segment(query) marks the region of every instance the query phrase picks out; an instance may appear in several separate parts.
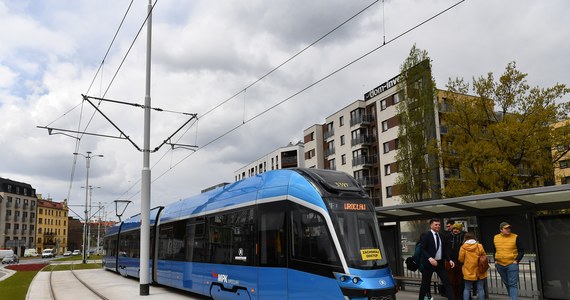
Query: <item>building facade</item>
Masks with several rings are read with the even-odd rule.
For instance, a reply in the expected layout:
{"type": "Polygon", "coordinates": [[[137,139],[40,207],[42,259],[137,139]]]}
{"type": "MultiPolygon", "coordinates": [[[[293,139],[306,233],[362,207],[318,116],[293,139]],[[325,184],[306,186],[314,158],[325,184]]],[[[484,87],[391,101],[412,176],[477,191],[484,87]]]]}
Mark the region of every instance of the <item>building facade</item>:
{"type": "Polygon", "coordinates": [[[305,160],[303,156],[304,150],[304,145],[301,141],[294,145],[291,143],[272,152],[245,166],[235,171],[234,176],[235,181],[238,181],[271,170],[301,167],[305,167],[305,160]]]}
{"type": "Polygon", "coordinates": [[[36,233],[36,248],[38,252],[42,251],[49,248],[54,249],[55,254],[63,254],[68,248],[68,210],[67,201],[59,202],[55,202],[50,199],[38,199],[36,233]]]}
{"type": "MultiPolygon", "coordinates": [[[[558,161],[554,166],[554,179],[556,185],[565,184],[570,184],[570,145],[559,145],[552,149],[553,157],[560,155],[561,157],[558,161]]],[[[563,127],[570,128],[570,120],[566,120],[553,124],[552,126],[559,129],[563,127]]]]}
{"type": "Polygon", "coordinates": [[[305,164],[310,167],[338,170],[343,171],[353,176],[362,186],[372,199],[375,206],[383,206],[400,204],[396,187],[397,171],[397,150],[399,149],[398,132],[399,121],[397,108],[401,95],[398,84],[400,79],[399,74],[363,95],[364,100],[357,100],[340,110],[325,119],[325,123],[314,125],[304,130],[305,150],[305,164]]]}
{"type": "Polygon", "coordinates": [[[0,241],[0,249],[12,249],[18,256],[22,256],[26,248],[34,248],[35,229],[36,217],[36,190],[29,184],[8,179],[0,178],[0,231],[2,234],[0,241]]]}

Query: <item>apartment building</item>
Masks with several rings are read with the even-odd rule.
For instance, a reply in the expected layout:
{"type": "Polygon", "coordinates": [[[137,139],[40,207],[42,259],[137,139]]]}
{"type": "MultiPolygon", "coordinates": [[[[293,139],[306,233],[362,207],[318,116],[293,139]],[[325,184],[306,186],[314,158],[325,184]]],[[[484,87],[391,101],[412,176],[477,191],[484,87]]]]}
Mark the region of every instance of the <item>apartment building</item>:
{"type": "Polygon", "coordinates": [[[50,199],[42,199],[40,195],[37,200],[38,206],[36,230],[36,248],[38,252],[48,248],[54,249],[56,254],[63,254],[68,248],[68,211],[67,200],[60,202],[55,202],[50,199]]]}
{"type": "Polygon", "coordinates": [[[0,249],[12,249],[17,255],[22,256],[26,248],[34,248],[35,227],[36,219],[36,191],[30,184],[11,180],[10,179],[0,178],[0,231],[2,234],[0,241],[0,249]]]}
{"type": "MultiPolygon", "coordinates": [[[[357,100],[326,118],[324,124],[314,125],[304,130],[305,150],[305,164],[309,167],[329,169],[343,171],[351,175],[360,183],[371,198],[375,206],[385,206],[401,204],[397,186],[398,170],[397,150],[401,147],[398,140],[399,128],[398,105],[402,96],[399,86],[401,76],[397,75],[364,94],[363,100],[357,100]]],[[[439,138],[440,132],[438,109],[434,109],[433,114],[425,117],[433,120],[427,123],[433,128],[424,128],[432,138],[439,138]]],[[[436,183],[443,186],[443,172],[441,168],[430,174],[436,183]]],[[[438,91],[437,102],[443,93],[438,91]]],[[[431,199],[435,199],[438,195],[430,195],[431,199]]]]}
{"type": "Polygon", "coordinates": [[[372,199],[375,206],[392,205],[397,203],[391,199],[394,195],[390,194],[386,195],[385,191],[391,192],[395,179],[391,166],[396,163],[395,155],[398,145],[397,139],[398,135],[395,105],[400,101],[397,86],[399,76],[395,76],[364,95],[364,100],[357,100],[326,118],[324,125],[314,125],[304,130],[306,166],[343,171],[353,176],[363,187],[372,199]]]}
{"type": "Polygon", "coordinates": [[[279,148],[234,172],[234,179],[237,181],[271,170],[301,167],[305,167],[305,161],[302,155],[304,152],[304,145],[301,141],[295,144],[290,143],[286,146],[279,148]]]}

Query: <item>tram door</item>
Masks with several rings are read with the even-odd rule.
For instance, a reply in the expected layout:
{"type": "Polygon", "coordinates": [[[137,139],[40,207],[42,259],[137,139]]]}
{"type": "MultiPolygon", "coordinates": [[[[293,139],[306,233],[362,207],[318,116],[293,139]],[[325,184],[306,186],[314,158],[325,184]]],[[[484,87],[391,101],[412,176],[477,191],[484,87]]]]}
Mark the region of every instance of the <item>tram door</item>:
{"type": "Polygon", "coordinates": [[[263,205],[259,207],[259,262],[258,285],[259,299],[269,298],[272,299],[288,299],[288,294],[286,260],[286,223],[286,208],[279,204],[263,205]]]}

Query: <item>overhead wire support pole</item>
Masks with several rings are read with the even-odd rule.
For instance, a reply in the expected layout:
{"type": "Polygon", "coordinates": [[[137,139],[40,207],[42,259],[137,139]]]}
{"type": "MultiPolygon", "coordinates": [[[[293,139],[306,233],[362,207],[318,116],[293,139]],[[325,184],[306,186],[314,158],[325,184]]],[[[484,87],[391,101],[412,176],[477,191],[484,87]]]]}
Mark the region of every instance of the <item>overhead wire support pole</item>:
{"type": "Polygon", "coordinates": [[[143,167],[141,173],[141,207],[140,264],[140,295],[143,296],[149,295],[150,279],[150,212],[151,180],[150,157],[150,128],[151,116],[150,112],[151,104],[150,88],[151,78],[151,68],[152,14],[152,0],[149,0],[148,5],[147,39],[146,68],[145,97],[144,120],[144,133],[143,156],[143,167]]]}
{"type": "MultiPolygon", "coordinates": [[[[138,145],[131,140],[129,136],[128,136],[117,126],[93,103],[90,100],[86,95],[82,95],[84,99],[85,100],[94,107],[94,109],[98,111],[113,127],[119,131],[121,135],[131,143],[138,151],[142,151],[138,145]]],[[[146,115],[146,109],[145,111],[145,117],[146,115]]]]}
{"type": "MultiPolygon", "coordinates": [[[[198,114],[191,114],[191,118],[189,119],[182,125],[173,133],[160,144],[159,146],[155,147],[155,149],[151,152],[155,152],[159,150],[163,145],[168,143],[169,140],[183,128],[191,121],[198,116],[196,115],[198,114]]],[[[171,145],[173,145],[172,143],[171,145]]]]}

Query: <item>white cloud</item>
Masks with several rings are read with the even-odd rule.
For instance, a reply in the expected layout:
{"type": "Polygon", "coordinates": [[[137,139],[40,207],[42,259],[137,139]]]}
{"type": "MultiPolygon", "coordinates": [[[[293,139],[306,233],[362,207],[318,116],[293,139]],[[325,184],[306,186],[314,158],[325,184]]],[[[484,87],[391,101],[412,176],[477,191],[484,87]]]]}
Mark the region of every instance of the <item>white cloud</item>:
{"type": "MultiPolygon", "coordinates": [[[[152,107],[199,114],[199,122],[176,136],[182,143],[203,146],[251,118],[257,118],[195,153],[185,150],[168,151],[167,145],[151,155],[154,183],[152,189],[153,207],[196,194],[202,189],[232,179],[235,170],[277,148],[302,139],[302,131],[357,99],[362,99],[364,93],[397,74],[413,43],[431,54],[437,86],[443,89],[449,77],[463,77],[468,81],[490,71],[500,75],[509,61],[517,61],[518,68],[529,74],[528,80],[531,85],[551,86],[557,82],[568,83],[570,27],[566,16],[570,3],[560,0],[546,2],[520,1],[467,1],[411,32],[387,44],[379,50],[261,116],[257,115],[369,51],[395,38],[403,32],[455,3],[448,0],[417,1],[413,0],[379,2],[304,53],[208,115],[204,113],[240,91],[371,2],[365,1],[287,1],[278,3],[262,1],[182,1],[162,0],[157,3],[153,20],[152,107]]],[[[0,2],[0,117],[0,176],[30,183],[39,193],[60,200],[67,197],[74,161],[75,139],[62,135],[49,135],[37,125],[73,130],[83,129],[89,121],[89,132],[120,136],[116,129],[80,97],[90,89],[88,95],[144,104],[146,31],[145,27],[123,63],[123,59],[146,15],[146,3],[135,2],[98,76],[93,79],[128,5],[120,1],[46,1],[0,2]],[[109,88],[109,83],[122,62],[122,67],[109,88]]],[[[94,192],[94,201],[110,202],[120,197],[136,201],[124,215],[134,214],[140,206],[137,182],[142,169],[142,154],[127,140],[84,136],[78,151],[106,155],[91,162],[90,183],[102,187],[94,192]]],[[[138,146],[143,147],[143,112],[141,108],[103,102],[99,108],[138,146]]],[[[152,112],[151,147],[156,147],[185,121],[186,117],[179,114],[152,112]]],[[[80,156],[76,163],[69,203],[81,206],[84,200],[85,159],[80,156]]]]}

